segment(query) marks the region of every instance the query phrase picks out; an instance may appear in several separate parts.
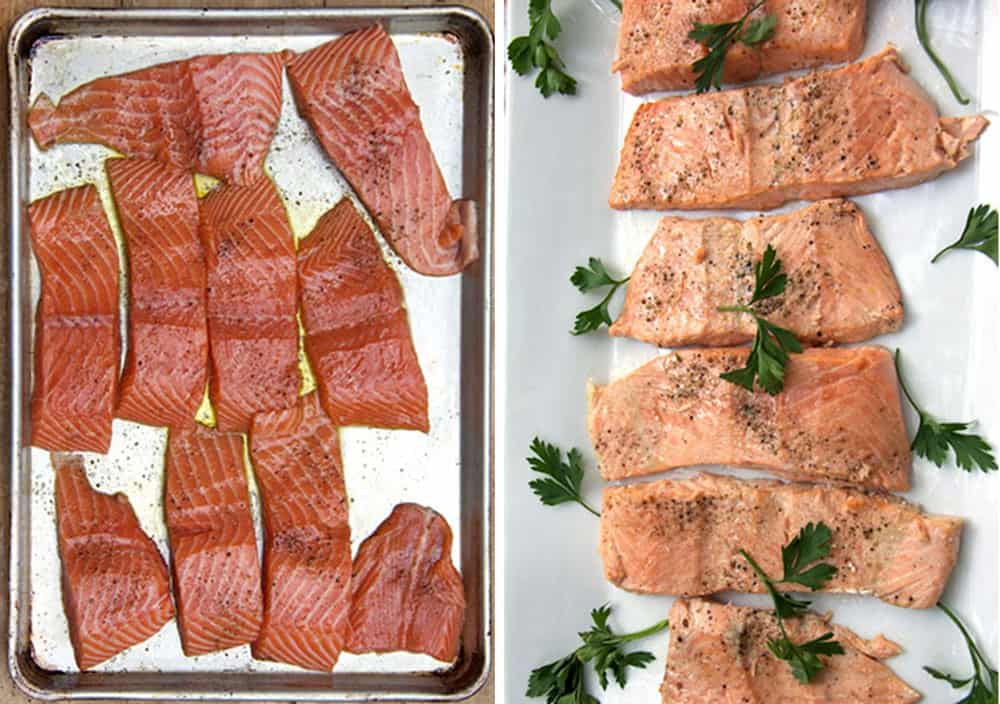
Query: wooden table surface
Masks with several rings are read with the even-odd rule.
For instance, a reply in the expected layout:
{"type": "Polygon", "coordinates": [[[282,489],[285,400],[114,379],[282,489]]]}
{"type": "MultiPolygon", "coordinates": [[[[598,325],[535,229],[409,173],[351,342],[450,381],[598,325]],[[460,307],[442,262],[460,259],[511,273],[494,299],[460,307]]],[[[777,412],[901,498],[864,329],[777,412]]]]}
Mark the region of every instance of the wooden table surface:
{"type": "MultiPolygon", "coordinates": [[[[0,23],[2,27],[5,47],[9,28],[15,19],[27,10],[37,6],[102,8],[117,7],[131,8],[148,7],[208,7],[213,8],[242,7],[265,8],[370,6],[374,5],[395,6],[461,4],[469,6],[481,13],[492,25],[494,8],[494,0],[245,0],[241,2],[237,0],[0,0],[0,23]]],[[[18,691],[6,671],[7,653],[6,625],[8,599],[7,595],[8,571],[7,547],[9,543],[9,494],[6,478],[9,465],[9,444],[4,430],[0,459],[0,545],[0,621],[4,626],[0,644],[0,660],[3,664],[4,672],[0,679],[0,704],[25,704],[31,700],[18,691]]],[[[5,68],[2,72],[0,103],[0,154],[4,168],[0,169],[0,193],[6,194],[7,125],[9,113],[7,103],[7,77],[5,68]]],[[[0,412],[3,418],[3,428],[8,428],[7,418],[9,411],[7,387],[10,366],[4,361],[0,384],[0,412]]],[[[0,302],[6,312],[8,291],[8,264],[4,253],[1,259],[0,302]]],[[[490,682],[478,695],[469,700],[470,704],[486,704],[493,701],[493,679],[491,674],[490,682]]],[[[0,359],[8,360],[6,325],[0,334],[0,359]]],[[[3,221],[6,229],[8,213],[4,212],[3,221]]]]}

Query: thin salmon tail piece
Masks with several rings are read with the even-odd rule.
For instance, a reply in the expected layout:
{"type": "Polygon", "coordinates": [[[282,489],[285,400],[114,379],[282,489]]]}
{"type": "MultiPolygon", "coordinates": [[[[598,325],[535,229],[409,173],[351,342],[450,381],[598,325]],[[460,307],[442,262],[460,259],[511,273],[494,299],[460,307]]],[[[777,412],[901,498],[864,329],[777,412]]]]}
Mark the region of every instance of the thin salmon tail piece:
{"type": "Polygon", "coordinates": [[[337,426],[360,425],[429,431],[427,386],[414,349],[401,284],[385,260],[373,233],[349,199],[345,198],[321,217],[311,234],[301,242],[298,257],[299,292],[305,335],[305,349],[316,377],[320,400],[330,420],[337,426]]]}
{"type": "Polygon", "coordinates": [[[747,702],[774,702],[806,704],[912,704],[922,697],[880,661],[900,653],[900,646],[880,635],[868,640],[813,613],[785,621],[788,637],[793,643],[801,643],[831,632],[846,652],[825,659],[823,672],[809,684],[803,684],[794,678],[788,663],[774,657],[767,645],[768,641],[782,637],[772,611],[722,604],[700,599],[677,599],[669,612],[670,640],[665,674],[661,689],[663,704],[741,704],[747,702]]]}
{"type": "Polygon", "coordinates": [[[405,651],[424,653],[444,662],[450,662],[457,656],[466,606],[462,578],[451,561],[452,533],[445,519],[431,509],[409,503],[397,505],[387,519],[361,544],[354,563],[353,594],[350,617],[351,635],[348,650],[355,653],[405,651]]]}
{"type": "Polygon", "coordinates": [[[962,117],[945,117],[940,119],[941,132],[939,138],[939,146],[947,158],[956,165],[970,156],[971,145],[975,142],[990,123],[988,119],[982,115],[974,115],[962,117]]]}
{"type": "Polygon", "coordinates": [[[56,115],[56,106],[47,94],[41,93],[28,113],[28,125],[36,142],[41,149],[46,149],[53,145],[59,138],[61,130],[61,124],[56,115]]]}
{"type": "Polygon", "coordinates": [[[77,664],[81,670],[91,669],[124,650],[149,638],[174,616],[166,564],[153,541],[144,533],[128,500],[123,494],[109,495],[94,491],[87,478],[82,456],[63,453],[52,453],[52,460],[56,473],[55,483],[59,554],[62,561],[63,600],[77,664]]]}
{"type": "Polygon", "coordinates": [[[247,484],[242,435],[197,428],[192,430],[170,430],[166,461],[165,515],[169,533],[180,636],[185,655],[195,656],[227,649],[252,642],[258,635],[263,615],[260,564],[247,484]]]}

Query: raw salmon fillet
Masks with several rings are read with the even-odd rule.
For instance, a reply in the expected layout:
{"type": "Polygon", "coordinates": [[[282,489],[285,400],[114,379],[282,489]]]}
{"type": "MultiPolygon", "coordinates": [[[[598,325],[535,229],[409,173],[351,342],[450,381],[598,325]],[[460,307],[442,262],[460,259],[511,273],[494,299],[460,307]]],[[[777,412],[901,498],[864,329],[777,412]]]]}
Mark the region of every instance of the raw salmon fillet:
{"type": "Polygon", "coordinates": [[[788,637],[795,643],[802,643],[832,631],[846,654],[822,658],[826,667],[807,684],[801,684],[793,676],[787,662],[777,660],[767,648],[767,640],[781,637],[772,611],[725,605],[699,599],[676,600],[669,613],[670,640],[666,670],[661,692],[663,704],[912,704],[922,697],[880,661],[901,653],[901,647],[880,635],[867,641],[846,628],[829,623],[826,618],[812,614],[785,620],[788,637]]]}
{"type": "Polygon", "coordinates": [[[934,178],[968,158],[971,146],[989,122],[981,115],[941,118],[931,99],[909,75],[895,49],[890,47],[871,57],[848,66],[789,79],[785,82],[706,94],[672,97],[639,106],[624,142],[609,201],[613,208],[693,209],[714,208],[772,209],[793,199],[817,200],[911,186],[934,178]]]}
{"type": "Polygon", "coordinates": [[[263,614],[260,564],[247,484],[242,435],[199,428],[191,430],[170,430],[166,460],[165,514],[169,536],[181,642],[186,655],[195,656],[250,643],[257,637],[263,614]]]}
{"type": "Polygon", "coordinates": [[[33,250],[41,274],[41,295],[36,314],[34,348],[34,379],[31,409],[32,445],[49,450],[107,452],[110,446],[120,360],[119,319],[119,252],[95,186],[87,185],[55,193],[30,205],[29,214],[33,250]]]}
{"type": "Polygon", "coordinates": [[[466,605],[462,578],[451,562],[452,533],[445,519],[433,510],[416,504],[405,503],[397,505],[387,519],[361,544],[354,563],[353,580],[353,596],[350,614],[351,634],[348,650],[354,653],[404,651],[428,654],[441,661],[450,662],[457,656],[466,605]]]}
{"type": "Polygon", "coordinates": [[[191,173],[156,161],[132,159],[111,159],[105,163],[127,247],[130,291],[129,340],[116,414],[122,418],[154,426],[191,427],[205,394],[208,349],[205,296],[206,279],[204,257],[198,230],[199,220],[197,199],[191,173]]]}
{"type": "MultiPolygon", "coordinates": [[[[764,588],[738,552],[745,548],[768,575],[782,575],[781,549],[808,523],[825,523],[833,532],[830,555],[823,560],[838,569],[822,591],[870,594],[894,605],[912,608],[929,608],[936,604],[957,561],[962,519],[923,514],[917,506],[890,495],[842,487],[741,480],[706,473],[689,479],[604,488],[601,516],[600,550],[607,579],[620,587],[635,592],[690,596],[707,595],[722,591],[765,592],[764,588]]],[[[803,591],[803,587],[791,583],[780,587],[786,591],[803,591]]]]}
{"type": "Polygon", "coordinates": [[[347,498],[342,469],[337,429],[323,413],[315,393],[302,397],[293,408],[256,414],[250,434],[251,453],[262,502],[264,525],[264,618],[258,638],[252,645],[254,658],[282,662],[313,670],[331,671],[348,639],[351,586],[351,549],[347,498]]]}
{"type": "Polygon", "coordinates": [[[676,351],[657,357],[628,375],[605,386],[589,385],[589,430],[604,479],[614,480],[687,466],[720,464],[764,469],[790,478],[833,481],[892,491],[909,489],[910,449],[901,409],[896,374],[890,352],[880,347],[812,349],[793,355],[786,367],[785,390],[773,397],[762,391],[751,392],[718,377],[722,373],[744,366],[749,348],[718,348],[676,351]]]}
{"type": "Polygon", "coordinates": [[[207,262],[207,313],[211,364],[210,393],[219,429],[225,432],[247,432],[253,414],[265,410],[289,408],[295,404],[299,388],[296,265],[293,237],[284,207],[272,182],[266,176],[249,186],[221,186],[202,200],[200,208],[200,229],[207,262]]]}
{"type": "Polygon", "coordinates": [[[356,425],[429,430],[427,388],[413,345],[401,286],[395,274],[385,261],[372,231],[346,197],[321,217],[311,234],[300,243],[298,258],[299,291],[305,334],[305,349],[316,378],[320,399],[327,415],[337,426],[356,425]]]}
{"type": "Polygon", "coordinates": [[[61,98],[57,106],[43,93],[29,112],[28,123],[39,146],[44,150],[55,144],[71,142],[99,143],[127,156],[161,161],[179,168],[198,171],[242,186],[259,178],[281,111],[282,69],[289,55],[283,52],[268,54],[236,54],[201,56],[192,59],[161,64],[119,75],[100,78],[80,86],[61,98]]]}
{"type": "Polygon", "coordinates": [[[901,292],[889,264],[859,210],[851,201],[828,200],[782,215],[757,217],[743,222],[726,218],[691,219],[676,217],[663,217],[631,276],[622,313],[610,328],[608,334],[634,338],[664,347],[691,345],[726,345],[752,341],[757,328],[751,316],[717,311],[717,307],[749,302],[755,286],[754,266],[761,258],[767,245],[773,246],[789,279],[784,293],[754,306],[771,322],[792,331],[800,341],[816,344],[860,341],[901,328],[903,312],[901,292]]]}
{"type": "Polygon", "coordinates": [[[59,551],[62,562],[62,592],[70,636],[78,666],[82,670],[90,669],[158,632],[174,615],[166,564],[153,541],[144,533],[125,494],[110,495],[97,492],[90,486],[81,456],[53,452],[52,459],[56,474],[55,484],[59,551]]]}
{"type": "Polygon", "coordinates": [[[473,201],[452,201],[421,123],[419,108],[412,99],[401,68],[399,57],[391,38],[379,25],[372,25],[299,55],[289,64],[288,75],[298,108],[316,133],[324,149],[350,183],[397,254],[415,271],[429,275],[447,275],[459,272],[478,257],[475,207],[473,201]]]}
{"type": "MultiPolygon", "coordinates": [[[[708,49],[687,36],[697,23],[708,24],[738,21],[753,4],[744,0],[722,0],[710,3],[688,0],[665,2],[658,0],[624,0],[618,38],[617,57],[611,69],[621,74],[622,89],[633,94],[694,87],[695,73],[691,65],[708,54],[708,49]]],[[[723,80],[730,83],[749,81],[760,76],[854,60],[860,55],[864,45],[866,10],[866,0],[769,0],[751,15],[751,20],[769,14],[777,20],[771,39],[751,48],[737,42],[726,53],[723,80]]]]}

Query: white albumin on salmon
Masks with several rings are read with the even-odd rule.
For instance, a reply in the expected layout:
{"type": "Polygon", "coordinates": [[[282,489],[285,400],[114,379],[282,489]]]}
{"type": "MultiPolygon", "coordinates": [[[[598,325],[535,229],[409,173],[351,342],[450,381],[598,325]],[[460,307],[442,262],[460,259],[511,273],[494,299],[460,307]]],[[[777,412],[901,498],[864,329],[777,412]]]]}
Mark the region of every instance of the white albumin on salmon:
{"type": "Polygon", "coordinates": [[[941,118],[932,100],[908,74],[895,49],[890,47],[874,56],[841,68],[790,78],[786,82],[704,94],[671,97],[641,105],[633,117],[621,154],[609,201],[612,208],[689,209],[720,208],[770,209],[795,199],[812,200],[862,194],[919,184],[953,168],[969,156],[971,146],[989,122],[981,115],[941,118]]]}
{"type": "Polygon", "coordinates": [[[781,636],[772,611],[720,604],[700,599],[676,600],[669,613],[670,641],[666,670],[661,690],[663,704],[912,704],[922,697],[880,661],[901,653],[901,647],[880,635],[868,640],[815,614],[785,620],[788,637],[795,643],[806,642],[831,631],[846,653],[824,659],[825,668],[806,685],[793,678],[789,664],[774,657],[767,647],[767,641],[781,636]]]}
{"type": "Polygon", "coordinates": [[[649,474],[680,467],[703,465],[727,465],[765,469],[790,478],[832,481],[891,491],[908,490],[911,459],[892,356],[882,347],[811,349],[792,355],[787,365],[784,390],[775,397],[756,389],[753,393],[720,378],[719,374],[744,366],[749,350],[742,347],[681,350],[661,355],[626,376],[604,386],[590,385],[588,427],[604,479],[611,480],[649,474]]]}
{"type": "MultiPolygon", "coordinates": [[[[821,591],[871,594],[891,604],[911,608],[929,608],[936,604],[957,561],[962,524],[959,518],[923,514],[917,506],[887,494],[836,486],[741,480],[704,473],[691,479],[669,480],[605,488],[602,501],[600,550],[607,579],[628,591],[686,596],[702,596],[724,591],[765,592],[764,587],[738,551],[744,548],[770,577],[783,574],[781,550],[806,524],[824,522],[832,531],[830,555],[822,560],[838,569],[821,591]]],[[[781,584],[783,591],[806,591],[796,584],[781,584]]]]}
{"type": "Polygon", "coordinates": [[[767,245],[773,246],[789,279],[783,295],[757,303],[755,308],[771,322],[790,330],[800,341],[814,344],[856,342],[899,329],[902,323],[903,307],[899,286],[885,257],[858,208],[851,202],[834,198],[786,214],[753,218],[743,222],[726,218],[695,219],[665,216],[631,274],[623,311],[608,331],[610,335],[630,337],[665,347],[689,345],[726,345],[752,341],[757,328],[751,316],[718,311],[718,307],[748,302],[755,284],[754,265],[760,260],[767,245]]]}

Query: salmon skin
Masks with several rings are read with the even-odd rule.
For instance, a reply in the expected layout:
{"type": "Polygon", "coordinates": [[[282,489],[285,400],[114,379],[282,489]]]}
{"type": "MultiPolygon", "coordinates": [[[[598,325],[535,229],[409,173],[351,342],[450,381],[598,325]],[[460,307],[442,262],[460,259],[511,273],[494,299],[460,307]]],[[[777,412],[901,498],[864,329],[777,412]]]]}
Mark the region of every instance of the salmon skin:
{"type": "Polygon", "coordinates": [[[351,549],[346,490],[343,477],[337,429],[323,413],[315,393],[302,397],[293,408],[256,414],[250,434],[251,453],[262,502],[264,525],[264,617],[258,638],[251,647],[255,658],[282,662],[313,670],[332,671],[348,638],[351,585],[351,549]]]}
{"type": "Polygon", "coordinates": [[[321,217],[311,234],[300,243],[298,258],[299,291],[305,334],[305,349],[317,381],[320,399],[327,415],[336,426],[354,425],[429,430],[427,388],[413,345],[401,287],[397,277],[385,261],[374,235],[350,201],[346,198],[321,217]]]}
{"type": "Polygon", "coordinates": [[[44,150],[58,143],[99,143],[127,156],[161,161],[181,169],[197,171],[242,186],[258,179],[278,122],[282,99],[282,69],[289,56],[287,52],[264,54],[249,53],[201,56],[188,60],[165,63],[124,74],[100,78],[74,89],[54,105],[49,97],[41,94],[29,113],[27,122],[38,145],[44,150]]]}
{"type": "Polygon", "coordinates": [[[143,531],[125,494],[110,495],[97,492],[90,486],[81,456],[53,452],[52,459],[56,474],[55,484],[59,551],[62,562],[62,586],[64,605],[76,662],[81,670],[88,670],[157,633],[174,615],[166,564],[154,543],[143,531]]]}
{"type": "Polygon", "coordinates": [[[120,360],[119,317],[119,266],[117,245],[94,185],[87,185],[55,193],[30,205],[29,214],[33,251],[40,269],[41,293],[35,320],[33,395],[31,405],[32,445],[52,451],[86,451],[106,453],[110,446],[120,360]]]}
{"type": "Polygon", "coordinates": [[[981,115],[941,118],[931,99],[909,75],[895,49],[890,47],[871,57],[845,67],[787,79],[782,83],[696,95],[672,97],[641,105],[634,116],[624,143],[609,202],[613,208],[692,209],[717,208],[771,209],[794,199],[815,200],[907,187],[930,180],[968,158],[971,146],[989,122],[981,115]]]}
{"type": "Polygon", "coordinates": [[[881,636],[867,641],[846,628],[829,623],[827,619],[811,613],[784,621],[791,642],[802,643],[831,631],[846,653],[822,659],[826,667],[807,684],[802,684],[795,679],[787,662],[777,660],[768,650],[767,641],[781,636],[772,611],[720,604],[700,599],[676,600],[669,613],[670,639],[665,677],[661,688],[662,704],[912,704],[922,697],[880,661],[902,652],[897,644],[881,636]]]}
{"type": "MultiPolygon", "coordinates": [[[[622,89],[633,94],[689,88],[696,82],[692,64],[708,54],[708,49],[687,36],[697,23],[708,24],[738,21],[752,5],[744,0],[726,0],[710,3],[682,0],[678,2],[661,2],[657,0],[624,0],[618,37],[617,56],[611,70],[621,74],[622,89]]],[[[766,41],[750,48],[735,42],[726,53],[723,80],[729,83],[747,82],[760,76],[854,60],[862,53],[865,35],[866,0],[769,0],[749,16],[753,20],[769,14],[776,19],[773,35],[766,41]]]]}
{"type": "Polygon", "coordinates": [[[219,430],[226,432],[247,432],[253,414],[265,410],[287,408],[295,404],[299,389],[296,272],[294,241],[284,207],[272,182],[266,176],[249,186],[221,186],[202,200],[200,208],[200,232],[206,255],[207,273],[207,311],[211,365],[210,392],[219,430]]]}
{"type": "Polygon", "coordinates": [[[195,656],[250,643],[257,637],[262,617],[261,573],[244,463],[244,443],[241,435],[199,428],[190,430],[170,430],[166,460],[165,515],[169,536],[181,642],[186,655],[195,656]]]}
{"type": "Polygon", "coordinates": [[[404,503],[396,506],[388,518],[361,544],[354,563],[353,580],[353,596],[350,615],[351,633],[348,650],[353,653],[404,651],[428,654],[441,661],[450,662],[457,656],[466,605],[462,578],[451,562],[452,533],[445,519],[433,510],[416,504],[404,503]]]}
{"type": "Polygon", "coordinates": [[[105,163],[128,252],[130,300],[129,329],[130,339],[120,385],[117,416],[152,426],[191,427],[206,390],[208,349],[205,295],[206,280],[204,256],[198,233],[199,215],[193,179],[189,172],[154,161],[131,159],[111,159],[105,163]]]}
{"type": "Polygon", "coordinates": [[[452,201],[420,120],[420,111],[410,95],[395,46],[387,33],[378,25],[372,25],[300,54],[289,65],[288,74],[298,109],[313,128],[323,148],[353,187],[390,245],[409,266],[421,274],[441,276],[457,273],[478,257],[477,231],[474,201],[452,201]]]}
{"type": "Polygon", "coordinates": [[[717,348],[674,351],[654,359],[632,373],[606,386],[590,385],[588,426],[603,478],[611,480],[648,474],[679,467],[716,464],[765,469],[790,478],[832,481],[891,491],[908,490],[911,458],[892,357],[883,347],[812,349],[793,355],[787,365],[783,392],[773,397],[760,390],[752,392],[719,378],[719,374],[744,366],[748,348],[717,348]]]}
{"type": "MultiPolygon", "coordinates": [[[[837,568],[837,574],[825,584],[822,591],[870,594],[899,607],[930,608],[936,604],[957,561],[962,519],[945,516],[924,515],[917,506],[890,495],[842,487],[789,484],[773,481],[745,481],[706,473],[690,479],[605,488],[601,514],[600,550],[607,579],[620,587],[634,592],[695,596],[731,591],[762,593],[766,590],[738,552],[745,548],[768,575],[782,575],[781,547],[791,541],[805,524],[823,522],[833,530],[830,555],[823,560],[837,568]]],[[[804,590],[800,585],[781,585],[784,591],[804,590]]]]}
{"type": "Polygon", "coordinates": [[[725,218],[690,219],[677,217],[663,217],[630,278],[623,311],[608,331],[610,335],[630,337],[665,347],[689,345],[729,345],[753,340],[757,325],[750,316],[717,311],[718,307],[750,301],[755,286],[754,263],[760,260],[767,245],[773,246],[789,279],[784,293],[754,306],[771,322],[789,330],[801,341],[815,344],[856,342],[901,328],[903,308],[899,286],[885,257],[857,207],[847,200],[826,200],[783,215],[756,217],[744,222],[725,218]]]}

